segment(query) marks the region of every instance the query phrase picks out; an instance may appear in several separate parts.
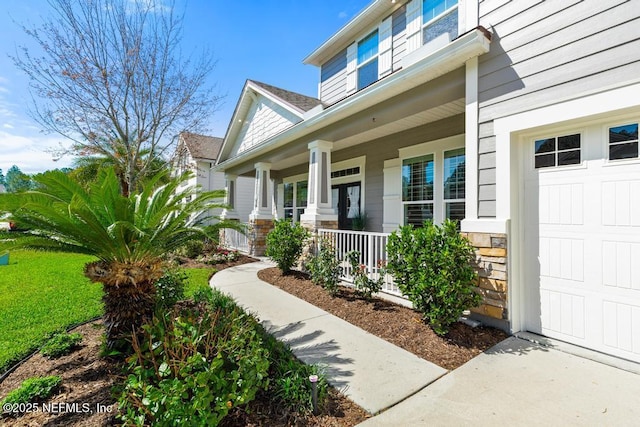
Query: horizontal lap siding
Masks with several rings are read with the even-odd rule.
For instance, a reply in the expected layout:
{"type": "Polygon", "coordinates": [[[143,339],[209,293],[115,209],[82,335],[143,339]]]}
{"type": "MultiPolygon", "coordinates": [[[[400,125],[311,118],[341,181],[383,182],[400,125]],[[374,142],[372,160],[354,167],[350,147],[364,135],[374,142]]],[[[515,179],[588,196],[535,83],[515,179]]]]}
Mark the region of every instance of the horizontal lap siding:
{"type": "Polygon", "coordinates": [[[346,68],[347,62],[346,49],[337,54],[331,59],[321,66],[321,84],[320,97],[323,102],[327,104],[332,104],[344,98],[346,89],[346,68]]]}
{"type": "Polygon", "coordinates": [[[558,0],[551,1],[531,0],[507,1],[503,0],[485,0],[480,2],[480,24],[495,32],[490,52],[480,57],[479,72],[480,130],[479,141],[479,216],[490,217],[495,215],[495,139],[493,128],[494,119],[561,101],[583,93],[640,78],[640,8],[637,1],[606,0],[600,1],[558,0]]]}

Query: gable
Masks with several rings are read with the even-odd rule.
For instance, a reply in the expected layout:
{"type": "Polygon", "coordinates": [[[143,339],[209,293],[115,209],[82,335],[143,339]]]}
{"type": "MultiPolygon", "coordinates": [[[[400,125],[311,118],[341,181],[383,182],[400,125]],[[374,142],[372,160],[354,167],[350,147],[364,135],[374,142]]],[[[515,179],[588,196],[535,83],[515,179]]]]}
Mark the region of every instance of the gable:
{"type": "Polygon", "coordinates": [[[301,121],[300,116],[293,113],[274,101],[262,95],[258,94],[254,99],[248,110],[246,117],[241,121],[241,128],[233,145],[236,149],[232,150],[233,155],[239,154],[279,133],[301,121]]]}

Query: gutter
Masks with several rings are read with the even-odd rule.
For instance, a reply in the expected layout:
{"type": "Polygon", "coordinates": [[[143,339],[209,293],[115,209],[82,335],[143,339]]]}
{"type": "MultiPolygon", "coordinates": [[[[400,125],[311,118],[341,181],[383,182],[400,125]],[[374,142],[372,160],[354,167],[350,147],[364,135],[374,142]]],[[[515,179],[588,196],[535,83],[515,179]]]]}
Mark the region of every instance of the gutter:
{"type": "Polygon", "coordinates": [[[398,71],[380,80],[367,88],[355,93],[313,117],[309,118],[274,136],[262,143],[216,165],[213,170],[223,172],[227,169],[244,164],[259,156],[280,148],[299,138],[326,127],[374,105],[382,101],[405,92],[415,87],[432,80],[463,65],[466,61],[489,51],[491,34],[483,27],[478,27],[462,35],[447,45],[439,49],[407,68],[398,71]]]}

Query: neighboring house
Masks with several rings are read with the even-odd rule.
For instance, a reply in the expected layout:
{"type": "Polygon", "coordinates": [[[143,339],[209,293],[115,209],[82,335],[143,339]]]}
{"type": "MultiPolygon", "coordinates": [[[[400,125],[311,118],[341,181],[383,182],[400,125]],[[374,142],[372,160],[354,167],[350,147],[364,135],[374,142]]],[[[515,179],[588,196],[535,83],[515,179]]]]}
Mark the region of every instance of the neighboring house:
{"type": "MultiPolygon", "coordinates": [[[[224,190],[226,186],[224,173],[214,172],[212,168],[216,162],[223,142],[222,138],[206,136],[188,132],[184,132],[179,135],[179,139],[172,167],[174,174],[180,174],[189,171],[193,171],[193,177],[182,186],[199,186],[203,191],[218,190],[224,190]]],[[[236,199],[236,208],[239,215],[248,216],[253,206],[253,196],[254,178],[242,178],[240,182],[241,192],[236,199]]],[[[219,216],[223,213],[223,209],[213,209],[210,215],[219,216]]],[[[225,203],[225,198],[221,198],[218,203],[225,203]]]]}
{"type": "MultiPolygon", "coordinates": [[[[253,224],[254,253],[261,253],[264,234],[275,217],[292,217],[314,230],[344,228],[357,212],[366,212],[368,237],[429,219],[440,222],[446,217],[461,220],[461,229],[478,249],[483,305],[473,313],[485,321],[513,331],[535,332],[634,361],[640,362],[640,163],[637,139],[640,120],[640,8],[636,1],[609,0],[599,1],[412,0],[406,1],[375,0],[303,61],[320,68],[319,100],[306,100],[304,109],[291,101],[292,93],[248,81],[225,138],[217,168],[230,176],[257,176],[253,211],[246,220],[253,224]]],[[[321,231],[337,237],[356,233],[321,231]]]]}

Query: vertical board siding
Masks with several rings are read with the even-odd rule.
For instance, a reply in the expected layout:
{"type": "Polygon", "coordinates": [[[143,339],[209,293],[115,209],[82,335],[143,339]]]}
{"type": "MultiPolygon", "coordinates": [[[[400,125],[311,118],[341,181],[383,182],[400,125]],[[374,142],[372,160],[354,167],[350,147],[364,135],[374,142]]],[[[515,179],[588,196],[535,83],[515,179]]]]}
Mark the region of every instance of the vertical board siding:
{"type": "Polygon", "coordinates": [[[640,77],[640,8],[637,1],[611,0],[596,1],[564,0],[545,1],[537,0],[484,0],[479,3],[480,25],[492,29],[494,35],[490,52],[479,58],[479,216],[495,217],[495,136],[493,130],[493,119],[548,105],[617,83],[621,84],[640,77]]]}

